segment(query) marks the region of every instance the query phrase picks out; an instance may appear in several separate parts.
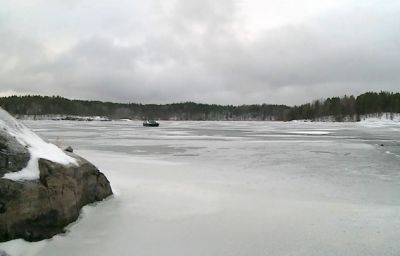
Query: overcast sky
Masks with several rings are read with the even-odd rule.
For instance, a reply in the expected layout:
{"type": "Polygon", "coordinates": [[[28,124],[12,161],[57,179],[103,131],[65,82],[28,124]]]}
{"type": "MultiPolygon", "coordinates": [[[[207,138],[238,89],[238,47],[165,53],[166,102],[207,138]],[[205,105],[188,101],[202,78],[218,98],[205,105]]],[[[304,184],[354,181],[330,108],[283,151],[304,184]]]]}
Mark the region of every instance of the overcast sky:
{"type": "Polygon", "coordinates": [[[400,1],[394,0],[145,0],[0,0],[0,96],[15,94],[59,95],[71,98],[106,100],[120,102],[165,103],[187,101],[228,104],[271,103],[297,104],[324,97],[348,94],[359,94],[371,90],[400,91],[400,1]]]}

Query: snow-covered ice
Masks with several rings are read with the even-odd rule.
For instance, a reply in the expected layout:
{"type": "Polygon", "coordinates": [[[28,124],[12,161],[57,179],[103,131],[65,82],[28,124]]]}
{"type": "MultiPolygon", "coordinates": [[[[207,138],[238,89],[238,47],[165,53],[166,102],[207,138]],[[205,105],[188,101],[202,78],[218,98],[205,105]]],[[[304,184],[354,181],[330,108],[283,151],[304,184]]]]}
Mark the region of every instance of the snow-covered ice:
{"type": "Polygon", "coordinates": [[[38,136],[24,125],[20,123],[0,107],[0,129],[4,131],[10,135],[15,137],[22,145],[27,147],[30,154],[30,159],[26,167],[20,171],[5,174],[2,178],[13,180],[34,180],[39,179],[39,174],[38,159],[42,158],[65,165],[72,164],[77,164],[77,161],[73,158],[67,155],[59,148],[53,144],[45,142],[38,136]]]}
{"type": "Polygon", "coordinates": [[[115,193],[115,197],[84,209],[81,220],[69,227],[69,233],[38,243],[29,243],[18,240],[0,244],[0,248],[15,256],[24,255],[34,256],[95,255],[145,255],[149,256],[204,255],[308,255],[400,255],[400,157],[400,141],[399,126],[392,124],[371,127],[362,123],[256,122],[162,122],[159,128],[143,128],[141,122],[106,122],[29,121],[25,124],[50,141],[62,139],[63,146],[71,145],[76,152],[96,164],[108,177],[115,193]]]}
{"type": "Polygon", "coordinates": [[[331,132],[323,130],[311,130],[307,131],[297,131],[289,132],[294,134],[309,135],[326,135],[331,133],[331,132]]]}

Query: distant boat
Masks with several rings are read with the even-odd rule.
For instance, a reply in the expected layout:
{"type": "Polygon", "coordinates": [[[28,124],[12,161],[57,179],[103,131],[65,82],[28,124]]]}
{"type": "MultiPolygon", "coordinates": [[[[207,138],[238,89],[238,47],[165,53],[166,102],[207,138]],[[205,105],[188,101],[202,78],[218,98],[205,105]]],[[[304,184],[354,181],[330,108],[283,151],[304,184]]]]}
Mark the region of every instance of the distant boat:
{"type": "Polygon", "coordinates": [[[153,120],[147,120],[143,122],[143,126],[152,127],[158,127],[159,125],[159,123],[157,121],[153,120]]]}

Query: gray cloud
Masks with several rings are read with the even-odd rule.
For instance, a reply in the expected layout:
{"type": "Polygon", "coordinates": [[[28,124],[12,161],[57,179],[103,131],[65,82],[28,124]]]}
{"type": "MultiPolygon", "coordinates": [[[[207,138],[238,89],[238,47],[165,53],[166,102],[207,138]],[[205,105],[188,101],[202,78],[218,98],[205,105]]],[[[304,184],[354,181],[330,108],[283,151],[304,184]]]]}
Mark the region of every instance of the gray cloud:
{"type": "Polygon", "coordinates": [[[178,0],[172,1],[150,1],[145,4],[134,1],[63,1],[59,0],[50,5],[40,4],[27,14],[25,1],[17,1],[15,6],[0,6],[0,94],[20,93],[57,94],[73,98],[96,99],[128,102],[161,103],[191,100],[201,102],[231,104],[254,103],[278,103],[295,104],[321,97],[354,93],[358,94],[370,90],[385,90],[398,91],[400,87],[400,55],[400,18],[397,14],[400,10],[400,5],[393,1],[366,1],[361,5],[353,1],[346,1],[338,7],[321,10],[317,15],[306,17],[300,22],[263,28],[249,36],[245,27],[246,18],[241,15],[241,5],[235,0],[211,1],[178,0]],[[5,15],[10,8],[15,8],[16,15],[5,15]],[[25,13],[27,22],[18,20],[25,13]]]}

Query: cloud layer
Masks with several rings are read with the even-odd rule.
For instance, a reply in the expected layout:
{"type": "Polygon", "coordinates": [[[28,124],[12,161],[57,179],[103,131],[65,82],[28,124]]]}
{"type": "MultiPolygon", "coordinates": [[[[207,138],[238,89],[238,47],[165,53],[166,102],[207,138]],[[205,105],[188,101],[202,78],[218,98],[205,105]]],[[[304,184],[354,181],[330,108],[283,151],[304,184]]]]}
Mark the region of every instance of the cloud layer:
{"type": "Polygon", "coordinates": [[[124,102],[161,103],[183,101],[230,104],[257,103],[283,103],[291,105],[326,96],[361,93],[370,90],[383,90],[400,91],[400,15],[400,4],[395,1],[334,1],[290,1],[222,0],[218,1],[172,0],[133,1],[129,0],[85,0],[29,1],[15,0],[0,4],[0,95],[31,93],[50,95],[55,94],[73,98],[106,100],[124,102]]]}

